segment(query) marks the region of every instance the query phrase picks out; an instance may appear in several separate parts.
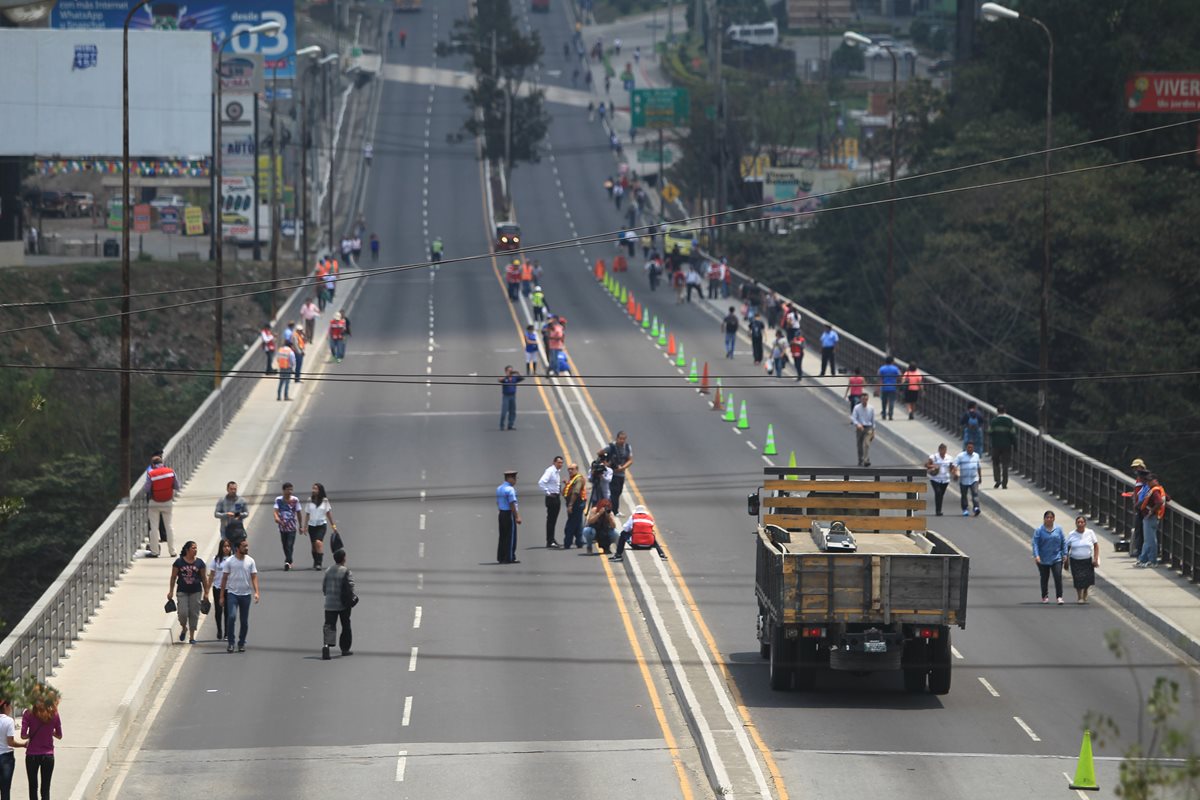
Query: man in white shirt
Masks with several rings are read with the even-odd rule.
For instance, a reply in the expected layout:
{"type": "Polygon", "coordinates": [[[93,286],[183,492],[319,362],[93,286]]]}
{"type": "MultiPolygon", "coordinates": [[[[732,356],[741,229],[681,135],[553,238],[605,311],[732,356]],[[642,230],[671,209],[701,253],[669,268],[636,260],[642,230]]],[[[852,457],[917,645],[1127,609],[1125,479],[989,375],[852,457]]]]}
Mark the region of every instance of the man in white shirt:
{"type": "Polygon", "coordinates": [[[938,446],[938,451],[930,455],[925,465],[930,478],[931,485],[933,489],[935,502],[935,514],[942,517],[944,496],[949,485],[951,469],[954,464],[954,460],[948,456],[947,445],[943,443],[938,446]]]}
{"type": "Polygon", "coordinates": [[[864,394],[860,400],[855,406],[850,416],[851,421],[855,425],[858,466],[869,467],[870,463],[869,450],[874,437],[875,423],[874,409],[869,406],[869,395],[864,394]]]}
{"type": "Polygon", "coordinates": [[[259,603],[258,573],[254,559],[248,555],[249,543],[244,539],[239,542],[235,555],[223,562],[221,588],[227,615],[225,628],[227,637],[227,652],[234,652],[234,636],[233,625],[240,612],[240,621],[237,646],[238,652],[244,652],[248,628],[251,595],[255,603],[259,603]]]}
{"type": "Polygon", "coordinates": [[[968,492],[971,496],[974,516],[978,516],[981,512],[979,501],[979,489],[981,478],[981,463],[979,454],[975,452],[974,442],[968,440],[964,451],[957,455],[951,468],[951,474],[958,479],[960,486],[962,516],[968,516],[972,513],[968,510],[968,492]]]}
{"type": "Polygon", "coordinates": [[[544,472],[538,481],[538,485],[545,495],[545,503],[547,515],[546,522],[546,547],[552,549],[559,547],[555,539],[556,524],[561,508],[561,488],[562,484],[560,472],[564,463],[564,458],[560,455],[554,457],[553,462],[544,472]]]}

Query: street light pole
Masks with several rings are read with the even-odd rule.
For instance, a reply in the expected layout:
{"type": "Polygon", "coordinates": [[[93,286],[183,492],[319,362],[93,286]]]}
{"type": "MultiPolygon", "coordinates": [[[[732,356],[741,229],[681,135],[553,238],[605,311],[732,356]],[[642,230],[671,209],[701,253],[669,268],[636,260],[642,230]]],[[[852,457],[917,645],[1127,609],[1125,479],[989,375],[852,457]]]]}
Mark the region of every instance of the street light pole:
{"type": "Polygon", "coordinates": [[[996,3],[988,2],[981,6],[982,15],[989,21],[1026,19],[1039,27],[1046,36],[1048,44],[1046,99],[1046,117],[1043,192],[1043,260],[1039,317],[1039,361],[1038,416],[1039,438],[1044,438],[1048,430],[1049,317],[1049,311],[1052,280],[1052,266],[1050,240],[1050,192],[1051,152],[1053,145],[1052,104],[1053,82],[1054,40],[1051,31],[1041,20],[1018,12],[996,3]]]}
{"type": "Polygon", "coordinates": [[[129,202],[130,184],[129,93],[129,27],[134,14],[152,0],[140,0],[128,12],[123,25],[122,112],[122,226],[121,271],[122,298],[121,303],[121,330],[119,391],[120,395],[119,430],[119,465],[118,484],[120,496],[127,497],[126,486],[132,475],[131,430],[131,330],[130,305],[131,283],[129,250],[132,206],[129,202]]]}
{"type": "MultiPolygon", "coordinates": [[[[222,69],[224,48],[237,37],[243,34],[257,35],[261,33],[275,37],[282,28],[279,22],[268,22],[240,30],[235,29],[221,44],[218,50],[216,69],[216,105],[213,121],[215,125],[213,171],[214,176],[211,207],[211,223],[216,240],[215,257],[214,349],[214,388],[220,388],[223,376],[223,231],[221,188],[222,190],[222,131],[221,118],[223,111],[222,86],[223,74],[222,69]]],[[[256,242],[258,233],[256,225],[254,235],[256,242]]]]}
{"type": "MultiPolygon", "coordinates": [[[[335,175],[336,163],[336,140],[333,121],[334,116],[333,109],[332,89],[328,75],[326,73],[326,105],[329,136],[327,145],[329,152],[328,207],[328,247],[331,254],[335,249],[334,228],[335,175]]],[[[333,53],[319,60],[318,64],[326,66],[339,61],[339,53],[333,53]]]]}
{"type": "MultiPolygon", "coordinates": [[[[301,248],[301,275],[306,274],[309,265],[308,218],[308,131],[307,102],[308,80],[313,69],[311,65],[300,74],[300,151],[301,175],[299,197],[299,217],[301,248]]],[[[297,59],[296,66],[299,71],[300,58],[304,56],[319,56],[323,51],[318,44],[299,49],[296,54],[297,59]]]]}

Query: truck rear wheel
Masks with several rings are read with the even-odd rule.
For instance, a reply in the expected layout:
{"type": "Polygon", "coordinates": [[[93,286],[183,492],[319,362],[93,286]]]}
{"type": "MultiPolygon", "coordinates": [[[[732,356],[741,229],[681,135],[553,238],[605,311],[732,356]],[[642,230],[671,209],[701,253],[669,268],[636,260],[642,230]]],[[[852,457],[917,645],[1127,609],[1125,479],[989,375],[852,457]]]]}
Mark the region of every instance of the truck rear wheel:
{"type": "Polygon", "coordinates": [[[796,645],[795,640],[786,640],[783,627],[773,627],[769,655],[770,679],[770,686],[773,690],[784,691],[791,689],[795,667],[795,655],[796,645]]]}
{"type": "Polygon", "coordinates": [[[929,657],[927,644],[924,640],[914,639],[905,642],[902,658],[902,664],[904,687],[907,692],[918,693],[925,691],[929,669],[929,657]]]}
{"type": "Polygon", "coordinates": [[[929,648],[931,665],[928,680],[928,686],[929,692],[935,695],[944,695],[950,692],[952,659],[950,633],[949,628],[943,628],[940,637],[931,641],[929,648]]]}

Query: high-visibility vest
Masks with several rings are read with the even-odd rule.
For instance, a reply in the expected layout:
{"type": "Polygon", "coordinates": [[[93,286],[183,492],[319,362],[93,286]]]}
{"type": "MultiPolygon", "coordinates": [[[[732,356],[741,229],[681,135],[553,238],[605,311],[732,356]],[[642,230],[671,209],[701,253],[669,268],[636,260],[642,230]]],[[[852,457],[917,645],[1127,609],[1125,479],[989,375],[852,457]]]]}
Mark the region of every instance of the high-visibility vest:
{"type": "Polygon", "coordinates": [[[651,546],[655,543],[654,530],[654,520],[652,516],[647,513],[634,513],[632,517],[631,540],[631,544],[635,546],[651,546]]]}
{"type": "Polygon", "coordinates": [[[330,339],[339,340],[343,338],[346,328],[346,323],[344,319],[333,319],[330,324],[330,339]]]}
{"type": "Polygon", "coordinates": [[[291,348],[285,344],[284,346],[279,349],[276,355],[277,366],[280,371],[290,370],[292,366],[291,360],[293,356],[293,352],[291,348]]]}
{"type": "Polygon", "coordinates": [[[805,341],[804,336],[796,335],[792,340],[790,344],[791,353],[794,359],[798,360],[803,356],[805,341]]]}
{"type": "Polygon", "coordinates": [[[334,276],[338,275],[340,271],[340,267],[339,262],[335,259],[331,259],[331,271],[334,276]]]}
{"type": "Polygon", "coordinates": [[[526,261],[522,267],[521,276],[521,281],[533,281],[533,271],[532,262],[526,261]]]}
{"type": "Polygon", "coordinates": [[[148,478],[151,482],[152,499],[157,502],[170,502],[173,498],[176,475],[173,470],[165,465],[161,465],[148,471],[148,478]]]}
{"type": "Polygon", "coordinates": [[[306,341],[301,330],[296,329],[293,339],[293,350],[299,354],[303,354],[306,346],[306,341]]]}
{"type": "Polygon", "coordinates": [[[268,330],[263,330],[261,334],[264,352],[272,352],[275,348],[275,339],[272,333],[268,330]]]}
{"type": "Polygon", "coordinates": [[[543,291],[533,291],[531,298],[532,307],[539,308],[544,306],[544,300],[545,296],[543,291]]]}
{"type": "Polygon", "coordinates": [[[1152,512],[1157,519],[1161,519],[1164,517],[1167,505],[1169,499],[1164,489],[1161,485],[1151,487],[1141,505],[1141,508],[1148,517],[1152,512]],[[1151,502],[1157,492],[1158,500],[1157,507],[1153,506],[1151,502]]]}
{"type": "Polygon", "coordinates": [[[330,268],[329,263],[322,261],[318,263],[316,270],[316,275],[318,278],[322,278],[329,272],[330,268]]]}
{"type": "Polygon", "coordinates": [[[576,483],[583,483],[579,490],[579,501],[587,501],[587,485],[582,475],[577,474],[565,484],[562,491],[563,497],[568,497],[574,490],[576,483]]]}
{"type": "Polygon", "coordinates": [[[509,264],[506,268],[506,279],[508,283],[516,283],[520,282],[521,276],[521,267],[515,264],[509,264]]]}

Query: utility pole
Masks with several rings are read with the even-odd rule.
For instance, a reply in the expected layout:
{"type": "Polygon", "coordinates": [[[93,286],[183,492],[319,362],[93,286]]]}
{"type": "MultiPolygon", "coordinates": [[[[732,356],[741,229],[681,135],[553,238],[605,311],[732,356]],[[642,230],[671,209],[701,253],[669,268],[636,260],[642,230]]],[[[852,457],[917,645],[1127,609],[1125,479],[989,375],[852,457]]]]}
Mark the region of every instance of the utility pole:
{"type": "Polygon", "coordinates": [[[277,77],[277,67],[272,67],[272,95],[270,111],[271,142],[269,172],[269,179],[271,206],[270,224],[271,228],[270,253],[271,265],[270,315],[271,320],[276,318],[277,302],[279,227],[279,208],[280,204],[278,194],[279,188],[276,173],[279,131],[276,110],[278,96],[277,77]]]}
{"type": "Polygon", "coordinates": [[[310,263],[309,254],[308,227],[309,223],[308,198],[309,187],[308,182],[308,147],[307,84],[307,79],[311,66],[303,75],[300,82],[300,168],[301,172],[299,206],[299,218],[301,241],[301,275],[305,274],[310,263]]]}
{"type": "Polygon", "coordinates": [[[714,2],[711,10],[713,35],[715,39],[716,54],[715,61],[715,75],[717,94],[717,151],[718,159],[717,182],[715,197],[715,210],[718,215],[725,211],[727,203],[726,123],[727,119],[725,84],[723,76],[723,39],[721,28],[719,6],[714,2]]]}

